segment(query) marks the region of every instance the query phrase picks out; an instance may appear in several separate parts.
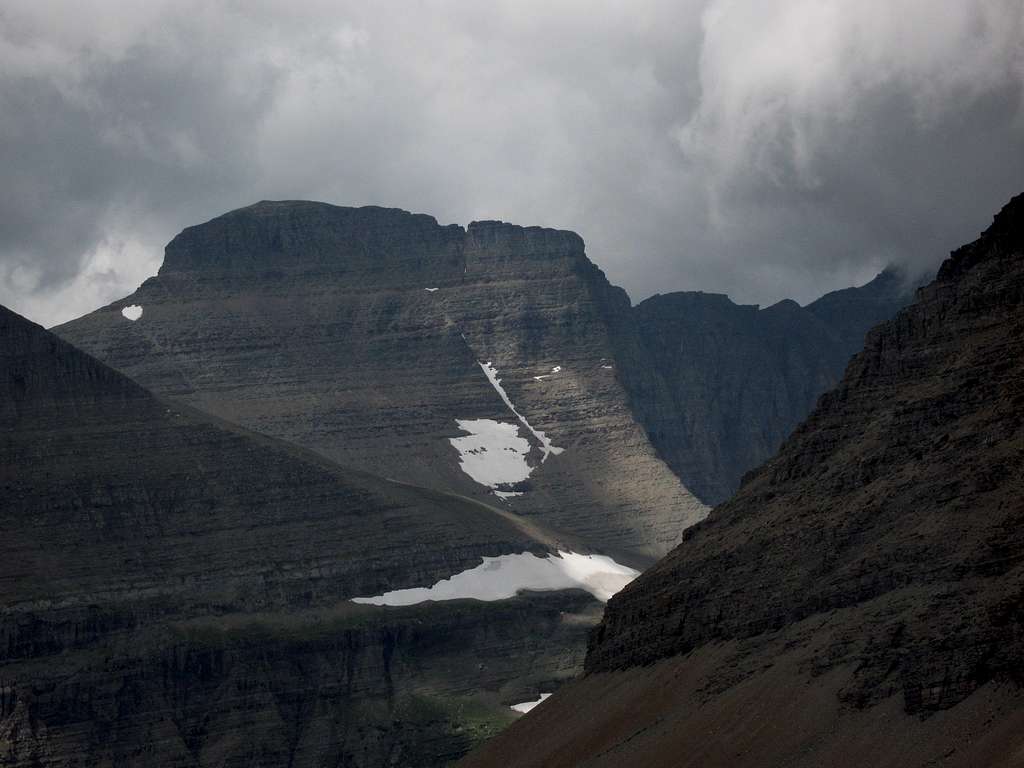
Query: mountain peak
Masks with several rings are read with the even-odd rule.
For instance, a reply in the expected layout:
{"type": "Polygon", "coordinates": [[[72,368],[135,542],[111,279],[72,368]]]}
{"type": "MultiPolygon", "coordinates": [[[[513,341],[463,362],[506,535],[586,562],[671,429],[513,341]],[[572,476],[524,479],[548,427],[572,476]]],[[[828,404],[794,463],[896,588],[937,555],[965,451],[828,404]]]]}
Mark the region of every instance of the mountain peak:
{"type": "MultiPolygon", "coordinates": [[[[433,254],[453,254],[460,246],[464,231],[458,225],[440,226],[433,216],[412,213],[400,209],[371,206],[352,208],[311,201],[294,200],[264,201],[231,211],[201,224],[186,228],[168,244],[160,274],[202,271],[226,272],[275,271],[329,271],[402,266],[402,254],[412,249],[427,250],[433,254]]],[[[439,257],[438,262],[452,262],[439,257]]]]}
{"type": "Polygon", "coordinates": [[[955,250],[939,269],[938,282],[954,281],[981,261],[998,258],[1024,250],[1024,192],[1012,198],[994,217],[991,225],[983,232],[978,240],[955,250]]]}

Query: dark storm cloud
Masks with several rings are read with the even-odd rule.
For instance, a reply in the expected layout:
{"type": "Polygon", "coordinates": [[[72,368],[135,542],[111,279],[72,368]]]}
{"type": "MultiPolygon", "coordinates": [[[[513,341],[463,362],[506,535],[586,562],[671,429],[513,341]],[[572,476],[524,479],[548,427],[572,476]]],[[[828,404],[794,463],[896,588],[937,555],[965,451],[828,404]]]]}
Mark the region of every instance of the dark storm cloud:
{"type": "Polygon", "coordinates": [[[825,290],[865,279],[892,260],[926,268],[985,226],[998,205],[1024,185],[1022,6],[1019,0],[962,0],[957,3],[821,0],[598,3],[588,2],[161,3],[41,4],[0,3],[0,301],[50,325],[127,293],[159,266],[163,244],[183,227],[262,198],[312,198],[343,204],[385,204],[431,213],[444,223],[490,218],[575,229],[585,236],[591,257],[637,300],[656,291],[695,289],[725,291],[744,301],[806,300],[825,290]]]}

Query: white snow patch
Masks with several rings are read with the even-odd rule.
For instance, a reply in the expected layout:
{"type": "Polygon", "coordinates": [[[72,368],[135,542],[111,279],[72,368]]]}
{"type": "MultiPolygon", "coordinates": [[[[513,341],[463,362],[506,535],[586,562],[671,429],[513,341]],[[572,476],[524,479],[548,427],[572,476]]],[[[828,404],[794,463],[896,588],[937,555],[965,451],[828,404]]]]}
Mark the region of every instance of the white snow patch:
{"type": "Polygon", "coordinates": [[[519,436],[519,425],[514,423],[504,423],[488,419],[456,420],[458,427],[469,434],[463,437],[450,438],[451,443],[460,453],[460,468],[475,481],[493,489],[500,485],[517,483],[527,479],[532,470],[526,460],[531,445],[527,439],[519,436]]]}
{"type": "Polygon", "coordinates": [[[133,322],[139,319],[143,313],[143,307],[138,305],[130,305],[122,308],[121,313],[125,318],[133,322]]]}
{"type": "Polygon", "coordinates": [[[506,491],[494,490],[495,495],[505,500],[523,495],[523,492],[519,491],[506,491]]]}
{"type": "Polygon", "coordinates": [[[554,446],[550,438],[542,431],[536,430],[516,408],[501,384],[501,380],[498,376],[498,371],[492,366],[491,362],[479,363],[481,368],[506,405],[519,420],[542,445],[542,462],[546,460],[549,455],[557,455],[562,453],[564,449],[554,446]]]}
{"type": "Polygon", "coordinates": [[[566,551],[558,551],[558,556],[540,557],[528,552],[494,557],[484,557],[481,565],[454,575],[431,586],[390,591],[379,596],[354,598],[352,602],[375,605],[404,606],[429,601],[440,601],[458,599],[472,599],[492,601],[510,598],[521,590],[548,591],[577,588],[583,589],[604,603],[638,576],[639,572],[602,555],[584,555],[566,551]]]}
{"type": "Polygon", "coordinates": [[[525,702],[513,705],[509,708],[513,710],[524,714],[530,711],[552,695],[551,693],[540,693],[537,700],[525,702]]]}
{"type": "Polygon", "coordinates": [[[611,365],[602,365],[601,368],[603,369],[610,370],[614,367],[611,365]]]}
{"type": "Polygon", "coordinates": [[[438,290],[439,289],[435,287],[433,288],[425,288],[424,290],[428,292],[434,292],[438,290]]]}
{"type": "Polygon", "coordinates": [[[551,369],[552,374],[553,373],[557,373],[561,372],[562,368],[561,366],[556,366],[551,369]]]}
{"type": "Polygon", "coordinates": [[[532,377],[537,381],[542,381],[550,376],[548,375],[540,375],[532,377]]]}

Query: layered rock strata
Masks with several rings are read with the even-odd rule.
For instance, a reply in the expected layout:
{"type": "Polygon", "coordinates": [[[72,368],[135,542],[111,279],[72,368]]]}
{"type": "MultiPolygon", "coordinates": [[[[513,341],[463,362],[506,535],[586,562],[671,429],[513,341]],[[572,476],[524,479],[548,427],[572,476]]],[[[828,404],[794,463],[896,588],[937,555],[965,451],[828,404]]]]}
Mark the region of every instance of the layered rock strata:
{"type": "Polygon", "coordinates": [[[354,605],[349,598],[435,583],[493,556],[528,551],[544,555],[568,539],[509,512],[457,495],[410,486],[336,466],[313,452],[255,434],[154,396],[134,382],[24,319],[0,307],[0,763],[7,765],[343,765],[444,764],[509,720],[511,704],[552,688],[579,669],[587,629],[599,618],[601,603],[580,591],[524,595],[490,604],[458,601],[393,609],[354,605]]]}

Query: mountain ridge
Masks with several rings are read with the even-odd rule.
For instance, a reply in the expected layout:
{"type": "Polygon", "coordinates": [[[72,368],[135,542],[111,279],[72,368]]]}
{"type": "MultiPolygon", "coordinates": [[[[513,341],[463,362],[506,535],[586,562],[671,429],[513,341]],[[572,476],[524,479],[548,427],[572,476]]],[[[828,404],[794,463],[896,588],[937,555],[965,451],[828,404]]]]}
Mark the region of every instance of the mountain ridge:
{"type": "Polygon", "coordinates": [[[649,405],[642,390],[634,395],[641,418],[658,453],[697,496],[711,505],[723,501],[739,487],[742,476],[768,458],[814,406],[820,396],[838,382],[854,352],[861,347],[866,331],[910,301],[912,282],[891,267],[863,286],[832,292],[803,307],[789,299],[765,307],[736,304],[724,294],[681,292],[652,296],[633,308],[653,367],[662,375],[669,398],[649,405]]]}

